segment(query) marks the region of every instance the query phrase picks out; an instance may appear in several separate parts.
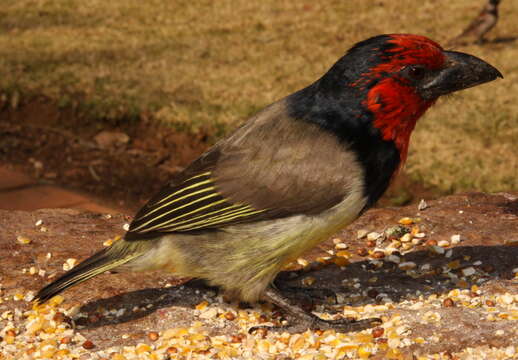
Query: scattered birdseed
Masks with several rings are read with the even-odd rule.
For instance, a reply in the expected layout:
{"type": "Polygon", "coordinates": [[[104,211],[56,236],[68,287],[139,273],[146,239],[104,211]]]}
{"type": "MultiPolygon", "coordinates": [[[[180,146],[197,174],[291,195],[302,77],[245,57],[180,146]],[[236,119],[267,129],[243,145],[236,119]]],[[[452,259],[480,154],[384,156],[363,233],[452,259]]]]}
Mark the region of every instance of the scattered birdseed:
{"type": "Polygon", "coordinates": [[[446,307],[453,307],[455,306],[455,302],[450,298],[447,298],[443,300],[443,306],[446,307]]]}
{"type": "Polygon", "coordinates": [[[82,344],[83,348],[84,348],[88,350],[93,349],[95,346],[93,342],[89,340],[87,340],[82,344]]]}
{"type": "Polygon", "coordinates": [[[30,244],[31,242],[32,241],[28,238],[24,236],[17,236],[17,242],[21,244],[30,244]]]}
{"type": "Polygon", "coordinates": [[[77,263],[77,259],[72,258],[68,258],[63,265],[63,270],[68,271],[73,268],[76,264],[77,263]]]}
{"type": "Polygon", "coordinates": [[[467,268],[462,269],[462,272],[463,276],[470,276],[475,274],[476,272],[475,268],[471,267],[467,267],[467,268]]]}
{"type": "Polygon", "coordinates": [[[444,247],[442,248],[450,246],[450,243],[446,240],[440,240],[437,245],[440,247],[444,247]]]}
{"type": "Polygon", "coordinates": [[[437,245],[437,241],[434,239],[430,239],[426,241],[425,245],[428,246],[435,246],[437,245]]]}
{"type": "Polygon", "coordinates": [[[401,258],[398,256],[392,254],[386,257],[387,262],[388,261],[399,264],[401,262],[401,258]]]}
{"type": "Polygon", "coordinates": [[[461,240],[461,238],[459,234],[455,234],[457,235],[452,235],[450,240],[451,240],[452,245],[453,244],[459,244],[461,240]]]}
{"type": "Polygon", "coordinates": [[[412,235],[409,233],[405,234],[400,238],[400,241],[406,243],[406,242],[410,242],[412,239],[412,235]]]}
{"type": "MultiPolygon", "coordinates": [[[[392,299],[393,289],[382,286],[383,275],[371,273],[367,278],[344,278],[341,283],[350,290],[345,294],[337,294],[338,305],[317,305],[314,311],[327,320],[345,317],[357,319],[372,317],[381,317],[384,323],[373,329],[343,334],[332,330],[303,332],[298,334],[278,333],[261,328],[251,334],[247,333],[251,326],[283,324],[282,314],[268,306],[240,309],[223,302],[223,298],[209,297],[194,307],[195,321],[183,327],[144,332],[143,336],[146,341],[129,346],[115,346],[105,349],[93,338],[83,337],[79,326],[72,328],[71,324],[79,319],[97,322],[104,317],[122,317],[127,309],[96,310],[91,314],[80,313],[81,304],[67,304],[62,296],[56,296],[44,305],[34,305],[32,309],[6,311],[0,315],[0,358],[30,359],[35,358],[120,360],[189,358],[193,359],[268,359],[277,357],[299,359],[366,359],[374,356],[381,359],[405,359],[411,346],[440,343],[442,339],[439,334],[424,338],[422,334],[411,334],[415,324],[404,310],[412,310],[417,322],[437,326],[449,320],[445,308],[470,309],[481,314],[481,321],[490,321],[495,324],[491,331],[500,338],[512,338],[515,334],[495,326],[507,322],[518,320],[518,295],[508,292],[485,295],[485,289],[476,285],[479,279],[498,270],[479,260],[473,262],[469,256],[447,259],[430,256],[430,263],[405,261],[402,254],[404,247],[415,248],[414,240],[424,238],[426,234],[415,225],[410,228],[398,225],[400,233],[385,244],[377,240],[377,247],[372,247],[370,254],[374,257],[377,252],[384,254],[383,258],[362,260],[366,271],[405,271],[407,276],[417,278],[422,276],[441,275],[437,282],[446,287],[431,294],[432,287],[419,290],[398,301],[392,299]],[[219,335],[211,334],[211,323],[217,328],[232,329],[235,333],[219,335]],[[327,312],[327,306],[333,307],[339,315],[332,315],[332,311],[327,312]],[[406,236],[410,241],[396,240],[406,236]]],[[[433,354],[418,356],[418,360],[451,358],[468,359],[473,358],[504,359],[516,357],[516,346],[512,345],[494,349],[467,348],[450,356],[433,354]],[[476,356],[478,351],[488,356],[476,356]]],[[[348,264],[351,253],[342,248],[343,241],[334,241],[336,254],[318,259],[323,263],[348,264]]],[[[35,295],[29,293],[5,294],[6,300],[23,301],[31,301],[35,295]]],[[[432,254],[452,255],[452,251],[433,244],[437,249],[429,249],[432,254]]],[[[139,304],[132,311],[140,312],[154,306],[151,304],[139,304]]],[[[41,273],[37,266],[27,266],[26,274],[41,273]]],[[[317,281],[307,274],[302,283],[313,284],[317,281]]],[[[297,264],[314,267],[307,260],[299,258],[297,264]]],[[[123,334],[122,339],[131,339],[135,334],[123,334]]],[[[518,275],[518,267],[510,273],[518,275]]],[[[365,255],[370,253],[364,247],[365,255]]]]}
{"type": "Polygon", "coordinates": [[[423,199],[421,199],[418,205],[418,211],[421,211],[427,208],[428,206],[427,202],[423,199]]]}
{"type": "Polygon", "coordinates": [[[443,255],[445,252],[444,248],[436,245],[432,246],[429,247],[429,248],[432,253],[440,255],[443,255]]]}
{"type": "Polygon", "coordinates": [[[403,262],[398,265],[398,268],[405,271],[408,270],[410,270],[416,268],[417,264],[414,262],[403,262]]]}
{"type": "Polygon", "coordinates": [[[385,253],[383,251],[379,250],[375,251],[374,251],[371,256],[376,259],[380,259],[385,257],[385,253]]]}
{"type": "Polygon", "coordinates": [[[297,261],[298,264],[304,267],[307,267],[309,265],[309,261],[303,258],[298,258],[297,261]]]}
{"type": "Polygon", "coordinates": [[[398,222],[399,224],[404,225],[410,225],[414,223],[414,219],[412,219],[408,217],[405,217],[401,218],[398,222]]]}
{"type": "Polygon", "coordinates": [[[371,232],[367,234],[367,240],[372,241],[374,241],[381,237],[382,234],[381,234],[377,232],[371,232]]]}
{"type": "Polygon", "coordinates": [[[369,247],[375,247],[376,245],[376,241],[370,240],[369,239],[366,243],[366,246],[369,247]]]}

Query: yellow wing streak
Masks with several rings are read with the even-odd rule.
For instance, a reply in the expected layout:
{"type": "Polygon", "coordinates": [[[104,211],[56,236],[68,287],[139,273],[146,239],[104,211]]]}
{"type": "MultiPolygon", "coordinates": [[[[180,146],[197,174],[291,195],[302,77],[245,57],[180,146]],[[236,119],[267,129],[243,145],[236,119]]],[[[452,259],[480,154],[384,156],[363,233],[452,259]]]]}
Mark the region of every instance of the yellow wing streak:
{"type": "Polygon", "coordinates": [[[202,227],[206,227],[230,221],[237,219],[241,217],[245,217],[253,215],[259,213],[266,211],[262,210],[248,211],[244,210],[240,212],[234,212],[225,216],[222,216],[214,218],[210,222],[208,218],[207,220],[192,224],[188,224],[183,226],[175,227],[174,230],[183,230],[190,229],[195,230],[197,225],[202,227]]]}
{"type": "MultiPolygon", "coordinates": [[[[186,191],[187,190],[201,186],[212,182],[211,178],[207,180],[201,181],[189,186],[184,187],[177,191],[165,197],[154,204],[155,205],[157,205],[169,199],[174,196],[178,195],[186,191]]],[[[190,180],[193,178],[189,179],[190,180]]]]}
{"type": "MultiPolygon", "coordinates": [[[[176,222],[173,224],[174,226],[181,225],[182,225],[189,222],[197,221],[201,219],[204,219],[213,215],[223,212],[232,210],[238,208],[242,208],[243,205],[239,204],[233,204],[235,205],[228,206],[224,208],[207,213],[184,220],[176,222]]],[[[172,225],[167,225],[168,229],[172,225]]],[[[238,209],[236,210],[240,210],[242,209],[238,209]]]]}
{"type": "MultiPolygon", "coordinates": [[[[175,221],[176,220],[204,210],[213,206],[218,205],[225,202],[227,200],[222,199],[202,207],[196,209],[188,213],[183,214],[177,217],[164,222],[153,226],[149,228],[144,230],[144,232],[149,232],[147,231],[155,230],[168,225],[170,223],[175,221]]],[[[138,227],[141,228],[141,226],[138,227]]]]}
{"type": "MultiPolygon", "coordinates": [[[[137,219],[135,220],[139,220],[149,216],[157,211],[174,203],[185,199],[199,194],[204,192],[208,192],[214,190],[214,186],[210,186],[201,190],[196,191],[174,199],[150,211],[145,214],[137,219]]],[[[173,211],[177,209],[182,208],[180,207],[173,209],[173,211]]],[[[194,185],[189,187],[191,188],[195,186],[194,185]]]]}
{"type": "MultiPolygon", "coordinates": [[[[152,218],[146,222],[140,225],[131,231],[138,231],[152,222],[174,212],[189,206],[205,200],[210,198],[220,196],[218,193],[214,193],[197,199],[191,202],[175,208],[160,215],[152,218]]],[[[153,226],[144,231],[149,231],[162,226],[178,219],[203,210],[207,208],[218,204],[227,201],[223,199],[209,204],[209,205],[195,209],[194,211],[189,212],[167,221],[153,226]]]]}
{"type": "Polygon", "coordinates": [[[175,228],[175,230],[178,225],[182,225],[182,227],[187,227],[194,224],[200,224],[204,223],[208,221],[212,221],[213,219],[218,218],[224,217],[230,214],[233,214],[249,210],[250,206],[246,205],[246,206],[241,204],[237,204],[233,206],[238,208],[218,216],[214,217],[208,216],[213,213],[222,212],[220,211],[215,211],[211,213],[207,214],[205,214],[194,219],[189,219],[179,222],[168,225],[167,228],[173,227],[175,228]],[[197,222],[192,223],[193,220],[198,220],[201,219],[200,221],[195,221],[197,222]],[[189,224],[185,224],[186,222],[190,222],[189,224]]]}

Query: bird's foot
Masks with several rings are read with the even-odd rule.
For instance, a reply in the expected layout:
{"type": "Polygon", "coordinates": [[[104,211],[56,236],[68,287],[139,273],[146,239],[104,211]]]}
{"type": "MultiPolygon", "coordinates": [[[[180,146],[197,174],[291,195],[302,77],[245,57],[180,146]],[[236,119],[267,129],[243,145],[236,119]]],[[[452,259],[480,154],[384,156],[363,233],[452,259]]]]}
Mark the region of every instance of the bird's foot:
{"type": "Polygon", "coordinates": [[[272,331],[279,332],[300,333],[309,329],[312,330],[326,330],[333,329],[339,332],[355,332],[360,331],[380,325],[383,322],[378,318],[370,318],[358,320],[349,318],[345,318],[334,320],[325,320],[311,314],[306,314],[308,317],[300,318],[296,318],[290,317],[288,325],[272,326],[255,326],[249,329],[249,333],[253,333],[259,329],[263,328],[272,331]]]}
{"type": "Polygon", "coordinates": [[[306,312],[300,307],[289,303],[288,299],[282,295],[279,291],[269,286],[262,295],[264,299],[276,305],[286,313],[288,324],[279,326],[259,326],[253,327],[248,331],[251,333],[261,328],[263,328],[274,331],[286,331],[292,333],[299,332],[303,332],[309,329],[318,329],[322,330],[333,329],[337,331],[343,332],[360,331],[381,324],[381,320],[377,318],[373,318],[358,320],[348,318],[344,319],[330,320],[321,319],[310,312],[306,312]]]}

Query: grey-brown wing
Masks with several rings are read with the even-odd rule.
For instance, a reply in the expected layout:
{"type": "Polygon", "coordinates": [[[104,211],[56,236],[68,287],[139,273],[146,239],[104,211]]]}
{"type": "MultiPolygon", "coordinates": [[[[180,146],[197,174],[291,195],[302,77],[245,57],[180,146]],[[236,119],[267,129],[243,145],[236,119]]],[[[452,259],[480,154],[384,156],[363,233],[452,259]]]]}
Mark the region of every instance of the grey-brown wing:
{"type": "Polygon", "coordinates": [[[232,224],[277,218],[300,214],[310,215],[319,213],[339,203],[348,193],[358,168],[353,157],[334,136],[321,130],[315,125],[287,118],[283,109],[283,103],[279,102],[264,110],[229,137],[216,145],[192,164],[175,180],[174,184],[166,187],[137,214],[125,238],[138,239],[164,232],[186,232],[213,229],[232,224]],[[333,155],[337,159],[328,159],[333,155]]]}

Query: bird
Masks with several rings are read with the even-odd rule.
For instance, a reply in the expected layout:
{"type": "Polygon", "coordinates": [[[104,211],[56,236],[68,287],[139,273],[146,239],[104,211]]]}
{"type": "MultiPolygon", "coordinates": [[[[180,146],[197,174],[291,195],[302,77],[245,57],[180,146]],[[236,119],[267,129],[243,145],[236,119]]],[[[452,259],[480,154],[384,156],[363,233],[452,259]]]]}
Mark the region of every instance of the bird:
{"type": "Polygon", "coordinates": [[[499,15],[498,11],[498,7],[500,3],[500,0],[488,0],[478,15],[467,27],[462,33],[451,40],[448,44],[450,46],[467,44],[471,42],[479,43],[483,43],[485,34],[495,27],[497,23],[499,15]]]}
{"type": "Polygon", "coordinates": [[[494,80],[503,74],[486,62],[469,54],[445,50],[436,42],[424,36],[409,34],[384,34],[375,36],[355,44],[318,80],[262,109],[196,159],[168,183],[138,211],[123,238],[91,256],[39,291],[34,299],[41,304],[64,290],[109,270],[124,271],[162,270],[180,276],[200,279],[245,302],[266,301],[278,306],[286,315],[287,322],[277,327],[283,331],[298,332],[308,329],[333,329],[344,332],[357,331],[375,326],[379,322],[377,318],[325,320],[291,302],[273,282],[284,266],[349,224],[377,202],[407,158],[410,135],[417,121],[441,96],[494,80]]]}

